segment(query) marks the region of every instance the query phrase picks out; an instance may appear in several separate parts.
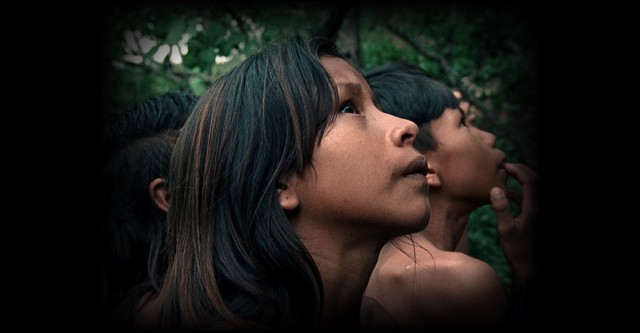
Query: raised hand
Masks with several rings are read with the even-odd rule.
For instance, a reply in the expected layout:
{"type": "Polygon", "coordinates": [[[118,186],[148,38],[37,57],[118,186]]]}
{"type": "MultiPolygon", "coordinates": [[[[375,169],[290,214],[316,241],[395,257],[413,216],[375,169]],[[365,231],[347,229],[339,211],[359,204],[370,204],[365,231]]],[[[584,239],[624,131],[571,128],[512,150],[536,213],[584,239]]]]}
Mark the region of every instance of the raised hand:
{"type": "Polygon", "coordinates": [[[515,177],[522,186],[522,194],[509,191],[506,195],[504,190],[498,187],[492,188],[490,193],[491,205],[497,216],[498,221],[497,225],[499,238],[505,257],[511,268],[515,285],[520,286],[528,279],[535,275],[534,240],[534,229],[538,213],[538,199],[539,181],[537,173],[525,165],[521,164],[507,163],[503,166],[510,176],[515,177]],[[520,214],[514,217],[509,210],[509,198],[520,206],[520,214]]]}

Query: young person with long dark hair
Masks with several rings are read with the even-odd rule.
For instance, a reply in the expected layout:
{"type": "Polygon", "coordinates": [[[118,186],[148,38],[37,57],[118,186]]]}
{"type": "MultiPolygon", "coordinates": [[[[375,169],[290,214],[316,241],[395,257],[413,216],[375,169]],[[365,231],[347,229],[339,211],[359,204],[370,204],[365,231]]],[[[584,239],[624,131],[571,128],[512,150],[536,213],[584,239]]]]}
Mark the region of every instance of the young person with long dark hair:
{"type": "Polygon", "coordinates": [[[430,212],[426,179],[427,160],[413,147],[419,129],[413,122],[382,112],[361,72],[340,55],[331,44],[321,39],[304,40],[294,37],[268,46],[216,80],[201,99],[180,133],[171,161],[168,245],[160,253],[169,260],[155,279],[162,288],[149,294],[141,304],[138,327],[174,329],[259,329],[357,327],[363,293],[383,245],[396,236],[421,230],[427,225],[430,212]]]}

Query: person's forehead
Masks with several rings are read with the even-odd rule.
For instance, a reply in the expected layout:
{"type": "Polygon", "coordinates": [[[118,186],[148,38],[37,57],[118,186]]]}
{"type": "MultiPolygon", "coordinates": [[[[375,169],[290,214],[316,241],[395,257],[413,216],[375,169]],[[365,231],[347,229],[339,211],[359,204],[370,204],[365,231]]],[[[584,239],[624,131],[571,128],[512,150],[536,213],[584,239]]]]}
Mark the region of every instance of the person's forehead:
{"type": "Polygon", "coordinates": [[[346,84],[359,82],[362,78],[361,74],[356,70],[353,66],[343,59],[336,57],[325,56],[320,59],[322,64],[333,79],[337,84],[346,84]]]}
{"type": "Polygon", "coordinates": [[[321,58],[321,62],[334,81],[339,90],[351,93],[356,93],[361,91],[364,86],[363,82],[366,82],[360,72],[345,60],[337,57],[330,57],[326,56],[321,58]]]}

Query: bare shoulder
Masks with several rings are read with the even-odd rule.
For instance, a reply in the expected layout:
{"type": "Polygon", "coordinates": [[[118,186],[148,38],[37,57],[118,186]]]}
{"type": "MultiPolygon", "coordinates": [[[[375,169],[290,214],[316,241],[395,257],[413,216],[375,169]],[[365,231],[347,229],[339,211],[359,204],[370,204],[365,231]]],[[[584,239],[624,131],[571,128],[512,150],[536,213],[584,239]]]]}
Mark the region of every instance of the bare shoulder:
{"type": "Polygon", "coordinates": [[[434,278],[439,279],[442,283],[446,280],[452,281],[456,283],[456,289],[464,288],[465,293],[473,291],[482,287],[495,286],[503,287],[496,272],[490,265],[485,262],[460,252],[444,251],[438,251],[434,263],[427,265],[433,267],[425,267],[425,271],[432,273],[434,278]]]}
{"type": "Polygon", "coordinates": [[[397,328],[400,322],[406,321],[407,310],[411,307],[410,299],[415,280],[416,265],[420,260],[420,252],[403,245],[398,246],[387,242],[379,256],[378,261],[370,277],[363,299],[361,309],[361,323],[364,328],[382,329],[397,328]]]}
{"type": "Polygon", "coordinates": [[[503,320],[507,304],[506,296],[502,283],[494,269],[485,262],[459,252],[439,251],[434,253],[434,263],[421,265],[420,275],[412,301],[412,307],[417,310],[420,318],[430,317],[432,322],[438,322],[448,326],[453,324],[477,327],[499,325],[503,320]]]}
{"type": "Polygon", "coordinates": [[[504,292],[502,284],[495,270],[487,263],[460,252],[439,251],[435,263],[435,267],[425,271],[431,271],[433,277],[444,285],[452,289],[450,293],[468,295],[486,290],[499,289],[502,295],[504,292]],[[450,280],[453,283],[445,283],[450,280]]]}
{"type": "Polygon", "coordinates": [[[464,323],[478,327],[498,324],[502,321],[506,307],[506,298],[502,284],[497,274],[492,267],[484,262],[459,252],[442,251],[428,243],[415,250],[413,259],[398,248],[386,248],[381,254],[379,264],[372,275],[366,295],[373,297],[397,320],[400,327],[414,328],[432,326],[436,323],[448,327],[464,323]]]}

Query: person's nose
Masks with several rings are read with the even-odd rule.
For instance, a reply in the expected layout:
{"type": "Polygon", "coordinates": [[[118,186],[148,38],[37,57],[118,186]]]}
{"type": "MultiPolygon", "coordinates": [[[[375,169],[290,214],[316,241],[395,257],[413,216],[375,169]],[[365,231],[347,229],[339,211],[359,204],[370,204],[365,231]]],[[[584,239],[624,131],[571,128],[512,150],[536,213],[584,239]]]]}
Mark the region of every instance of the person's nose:
{"type": "Polygon", "coordinates": [[[409,120],[389,115],[388,114],[389,119],[385,120],[389,123],[390,129],[389,133],[389,137],[393,144],[400,147],[404,146],[413,145],[417,138],[419,130],[418,126],[413,122],[409,120]]]}
{"type": "Polygon", "coordinates": [[[478,129],[476,128],[478,127],[473,127],[476,129],[480,132],[484,142],[486,142],[489,146],[493,148],[495,146],[497,139],[495,135],[493,133],[478,129]]]}

